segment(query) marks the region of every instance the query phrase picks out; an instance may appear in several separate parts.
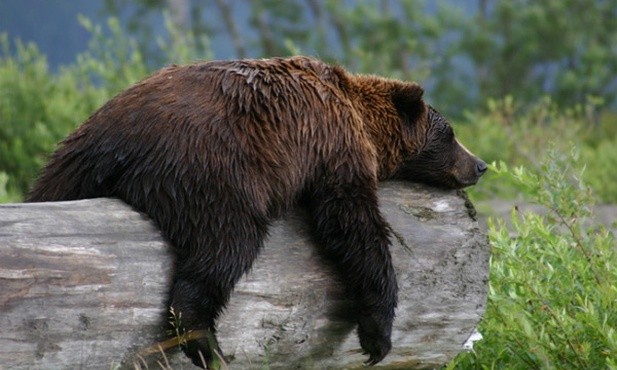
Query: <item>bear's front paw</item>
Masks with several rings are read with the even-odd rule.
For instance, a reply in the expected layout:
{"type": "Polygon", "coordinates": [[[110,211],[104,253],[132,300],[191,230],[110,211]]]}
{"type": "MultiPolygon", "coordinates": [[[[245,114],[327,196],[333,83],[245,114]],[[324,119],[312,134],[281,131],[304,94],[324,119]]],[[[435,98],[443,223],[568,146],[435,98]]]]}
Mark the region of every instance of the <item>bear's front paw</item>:
{"type": "Polygon", "coordinates": [[[206,329],[204,330],[198,330],[190,332],[190,338],[182,347],[185,354],[190,358],[194,365],[203,368],[211,370],[216,370],[224,368],[225,360],[214,333],[211,331],[206,329]]]}
{"type": "Polygon", "coordinates": [[[358,333],[361,347],[364,351],[364,353],[369,355],[369,359],[364,363],[367,365],[374,365],[381,361],[389,352],[392,346],[391,341],[392,320],[384,319],[378,319],[371,315],[366,315],[359,318],[358,323],[358,333]]]}

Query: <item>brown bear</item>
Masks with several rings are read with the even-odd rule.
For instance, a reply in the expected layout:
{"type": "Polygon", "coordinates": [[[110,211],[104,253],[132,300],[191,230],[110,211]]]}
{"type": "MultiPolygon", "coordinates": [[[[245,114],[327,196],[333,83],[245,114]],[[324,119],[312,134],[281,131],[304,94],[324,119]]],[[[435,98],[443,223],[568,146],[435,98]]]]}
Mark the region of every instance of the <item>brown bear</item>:
{"type": "Polygon", "coordinates": [[[216,367],[218,346],[215,335],[215,321],[224,308],[238,279],[247,272],[258,254],[270,223],[298,202],[307,207],[314,221],[314,234],[337,268],[348,294],[359,305],[358,332],[361,347],[369,355],[368,364],[380,362],[391,349],[391,331],[397,299],[397,282],[389,254],[390,230],[378,208],[377,181],[398,178],[449,188],[460,188],[475,184],[488,167],[458,143],[448,122],[422,99],[423,89],[417,84],[379,77],[351,74],[342,69],[305,56],[259,60],[213,61],[165,68],[115,96],[65,139],[49,161],[27,198],[27,202],[56,201],[100,197],[118,197],[151,217],[174,248],[177,257],[169,304],[181,314],[184,327],[199,334],[183,348],[196,364],[202,366],[201,354],[209,367],[216,367]]]}

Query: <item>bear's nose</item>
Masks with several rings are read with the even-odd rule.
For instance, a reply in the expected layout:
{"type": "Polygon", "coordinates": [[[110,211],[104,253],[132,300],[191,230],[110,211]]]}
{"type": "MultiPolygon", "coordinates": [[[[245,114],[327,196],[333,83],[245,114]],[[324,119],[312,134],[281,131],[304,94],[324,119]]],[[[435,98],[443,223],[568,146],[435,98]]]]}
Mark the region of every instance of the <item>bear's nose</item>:
{"type": "Polygon", "coordinates": [[[483,161],[482,160],[478,160],[476,166],[476,173],[478,177],[483,175],[487,170],[488,168],[487,164],[483,161]]]}

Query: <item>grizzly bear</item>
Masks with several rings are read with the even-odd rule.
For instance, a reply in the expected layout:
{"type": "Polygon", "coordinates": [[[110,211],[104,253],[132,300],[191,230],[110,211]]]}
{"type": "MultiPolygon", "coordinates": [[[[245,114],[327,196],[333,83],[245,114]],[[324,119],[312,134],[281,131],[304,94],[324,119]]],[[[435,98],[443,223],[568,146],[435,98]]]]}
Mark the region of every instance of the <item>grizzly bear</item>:
{"type": "Polygon", "coordinates": [[[379,363],[391,349],[391,331],[397,299],[397,282],[389,251],[390,229],[379,210],[376,189],[379,180],[402,179],[453,189],[475,184],[488,167],[458,143],[450,125],[437,111],[423,101],[423,89],[417,84],[373,76],[352,74],[341,68],[307,57],[254,60],[214,61],[164,68],[112,98],[60,144],[27,197],[28,202],[57,201],[99,197],[117,197],[151,217],[175,250],[176,260],[169,305],[182,315],[182,325],[197,334],[183,348],[196,365],[216,366],[220,352],[215,335],[216,320],[224,308],[237,281],[246,273],[259,253],[270,223],[295,204],[306,206],[312,218],[315,236],[337,269],[348,294],[358,306],[358,334],[361,347],[369,356],[367,364],[379,363]]]}

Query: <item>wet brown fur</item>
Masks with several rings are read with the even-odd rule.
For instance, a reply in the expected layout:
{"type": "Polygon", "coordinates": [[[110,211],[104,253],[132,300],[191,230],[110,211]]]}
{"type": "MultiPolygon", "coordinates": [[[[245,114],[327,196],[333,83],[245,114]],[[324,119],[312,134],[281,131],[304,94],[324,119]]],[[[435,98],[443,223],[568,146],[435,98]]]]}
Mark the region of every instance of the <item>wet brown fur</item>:
{"type": "MultiPolygon", "coordinates": [[[[66,139],[52,156],[28,197],[28,201],[55,201],[109,196],[118,197],[151,217],[175,248],[178,257],[170,301],[188,329],[215,331],[215,320],[224,307],[237,280],[249,269],[261,246],[269,224],[302,198],[313,216],[315,234],[337,266],[350,296],[359,303],[358,331],[362,347],[370,356],[368,363],[378,363],[391,349],[390,335],[396,300],[397,284],[388,249],[390,230],[378,209],[376,192],[377,181],[395,177],[455,188],[474,183],[484,170],[481,161],[460,149],[454,139],[442,139],[432,109],[422,101],[422,88],[416,84],[370,76],[353,75],[340,68],[306,57],[282,59],[207,62],[166,68],[115,96],[66,139]]],[[[185,350],[196,361],[201,350],[209,362],[214,358],[208,342],[195,340],[185,350]]]]}

